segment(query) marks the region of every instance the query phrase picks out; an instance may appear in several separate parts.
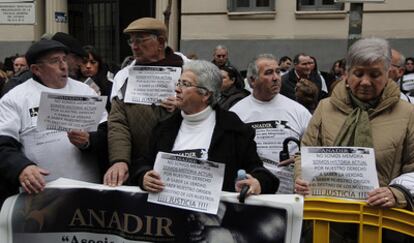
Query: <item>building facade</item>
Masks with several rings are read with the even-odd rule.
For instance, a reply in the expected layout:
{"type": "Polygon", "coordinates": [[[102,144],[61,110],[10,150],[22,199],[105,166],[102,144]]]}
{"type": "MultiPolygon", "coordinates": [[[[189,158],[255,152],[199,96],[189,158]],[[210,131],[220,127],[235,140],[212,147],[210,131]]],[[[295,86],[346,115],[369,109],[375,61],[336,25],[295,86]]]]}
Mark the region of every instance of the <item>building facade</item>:
{"type": "MultiPolygon", "coordinates": [[[[212,59],[212,50],[218,44],[223,44],[229,48],[231,62],[241,70],[246,69],[248,61],[258,53],[272,53],[279,57],[286,55],[292,57],[297,53],[304,52],[317,57],[319,67],[323,70],[328,70],[334,61],[344,57],[347,47],[350,3],[336,3],[332,0],[274,0],[269,1],[253,0],[211,0],[207,1],[199,0],[182,0],[181,13],[181,27],[180,48],[183,53],[196,53],[200,59],[212,59]],[[235,8],[238,2],[243,7],[235,8]]],[[[386,0],[382,3],[364,3],[363,12],[362,37],[376,36],[388,39],[394,48],[401,50],[406,56],[414,56],[414,25],[409,23],[414,17],[414,0],[386,0]]]]}
{"type": "MultiPolygon", "coordinates": [[[[45,33],[53,33],[59,31],[68,32],[80,40],[82,44],[93,44],[102,54],[108,62],[119,63],[130,53],[129,47],[126,43],[126,36],[121,33],[130,21],[141,17],[150,16],[165,20],[164,11],[170,6],[171,12],[169,23],[169,45],[185,54],[195,54],[201,59],[212,60],[212,50],[216,45],[221,44],[229,48],[231,62],[241,70],[245,69],[250,59],[258,53],[272,53],[279,57],[286,55],[292,57],[301,51],[317,57],[319,67],[323,70],[328,70],[333,61],[343,57],[347,48],[350,3],[337,3],[333,0],[158,0],[36,0],[23,2],[27,4],[32,3],[32,22],[18,23],[0,17],[0,59],[18,53],[23,54],[32,42],[38,40],[45,33]]],[[[414,56],[414,26],[410,22],[414,16],[414,0],[386,0],[381,3],[365,3],[363,9],[362,37],[373,36],[387,38],[395,48],[400,50],[407,56],[414,56]]],[[[17,6],[23,1],[16,0],[0,0],[0,13],[12,16],[22,14],[19,8],[11,8],[11,2],[17,6]]]]}

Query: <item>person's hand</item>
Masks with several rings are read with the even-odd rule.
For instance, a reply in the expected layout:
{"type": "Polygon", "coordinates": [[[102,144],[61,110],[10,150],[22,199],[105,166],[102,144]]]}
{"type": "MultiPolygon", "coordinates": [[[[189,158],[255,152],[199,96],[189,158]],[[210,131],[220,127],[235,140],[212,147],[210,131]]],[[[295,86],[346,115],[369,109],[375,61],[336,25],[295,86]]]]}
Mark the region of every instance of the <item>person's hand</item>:
{"type": "Polygon", "coordinates": [[[107,171],[104,176],[104,185],[113,186],[111,187],[120,186],[128,179],[129,176],[129,172],[128,165],[126,162],[117,162],[112,165],[107,171]]]}
{"type": "Polygon", "coordinates": [[[249,189],[246,194],[246,197],[253,194],[256,195],[260,194],[261,192],[261,186],[258,180],[249,174],[246,174],[247,178],[247,179],[237,181],[235,185],[237,193],[238,191],[239,193],[244,185],[248,185],[249,187],[249,189]]]}
{"type": "Polygon", "coordinates": [[[171,96],[167,98],[163,100],[162,99],[160,106],[164,107],[168,112],[173,112],[176,108],[176,98],[175,96],[171,96]]]}
{"type": "Polygon", "coordinates": [[[44,188],[46,184],[44,177],[48,175],[49,171],[46,170],[39,167],[35,165],[30,165],[23,169],[19,176],[19,180],[21,185],[26,192],[30,194],[33,193],[38,193],[44,190],[44,188]]]}
{"type": "Polygon", "coordinates": [[[284,166],[290,165],[291,164],[295,162],[293,155],[292,157],[288,158],[290,159],[284,160],[279,162],[277,166],[279,167],[284,166]]]}
{"type": "Polygon", "coordinates": [[[310,190],[309,183],[307,181],[297,178],[295,181],[295,193],[300,194],[304,196],[305,196],[310,194],[310,190]]]}
{"type": "Polygon", "coordinates": [[[67,132],[67,135],[69,139],[72,144],[79,148],[84,148],[88,147],[89,143],[89,133],[84,131],[76,130],[71,130],[67,132]]]}
{"type": "Polygon", "coordinates": [[[165,185],[161,180],[160,174],[153,170],[149,170],[151,171],[146,172],[143,178],[143,189],[150,192],[160,192],[164,189],[165,185]]]}
{"type": "Polygon", "coordinates": [[[379,187],[381,188],[377,188],[372,191],[368,193],[368,197],[367,202],[370,206],[374,206],[387,207],[387,208],[396,206],[396,201],[394,195],[391,190],[387,187],[379,187]]]}

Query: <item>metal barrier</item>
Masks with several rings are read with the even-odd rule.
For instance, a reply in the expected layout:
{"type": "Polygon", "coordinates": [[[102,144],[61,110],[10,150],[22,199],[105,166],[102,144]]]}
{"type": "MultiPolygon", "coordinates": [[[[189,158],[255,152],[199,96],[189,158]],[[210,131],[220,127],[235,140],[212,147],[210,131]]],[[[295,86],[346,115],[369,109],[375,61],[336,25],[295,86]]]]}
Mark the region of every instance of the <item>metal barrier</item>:
{"type": "Polygon", "coordinates": [[[337,199],[317,198],[305,198],[304,211],[304,220],[312,221],[313,227],[313,242],[318,243],[329,243],[330,222],[345,223],[351,223],[359,225],[359,243],[373,242],[378,243],[382,243],[382,230],[387,229],[402,233],[414,237],[414,212],[396,208],[388,209],[383,209],[376,207],[370,207],[364,202],[337,199]]]}

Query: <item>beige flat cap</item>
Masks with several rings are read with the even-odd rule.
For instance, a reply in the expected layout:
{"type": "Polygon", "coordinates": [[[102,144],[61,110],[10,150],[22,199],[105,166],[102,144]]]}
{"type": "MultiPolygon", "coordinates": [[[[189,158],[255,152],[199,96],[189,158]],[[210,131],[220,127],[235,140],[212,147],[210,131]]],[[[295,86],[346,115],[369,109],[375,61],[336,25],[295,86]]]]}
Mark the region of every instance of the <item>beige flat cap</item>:
{"type": "Polygon", "coordinates": [[[161,21],[154,18],[144,17],[146,18],[141,18],[134,21],[129,24],[128,27],[124,29],[123,33],[141,32],[145,32],[154,33],[160,35],[160,34],[165,36],[167,31],[166,25],[161,21]]]}

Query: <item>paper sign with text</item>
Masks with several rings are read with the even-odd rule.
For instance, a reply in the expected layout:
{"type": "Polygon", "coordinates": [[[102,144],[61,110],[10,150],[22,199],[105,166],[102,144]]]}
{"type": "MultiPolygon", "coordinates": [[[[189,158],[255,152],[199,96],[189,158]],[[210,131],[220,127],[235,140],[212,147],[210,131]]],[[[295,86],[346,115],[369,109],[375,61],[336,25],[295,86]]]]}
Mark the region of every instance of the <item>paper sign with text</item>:
{"type": "Polygon", "coordinates": [[[124,99],[125,103],[144,104],[148,105],[155,104],[159,105],[161,101],[171,96],[175,96],[175,86],[181,74],[181,67],[146,66],[133,66],[129,68],[129,75],[124,99]]]}
{"type": "MultiPolygon", "coordinates": [[[[264,166],[279,178],[280,184],[277,193],[280,194],[288,194],[293,193],[294,185],[294,177],[293,166],[278,166],[279,162],[279,154],[283,148],[283,141],[288,137],[295,137],[299,139],[297,135],[287,124],[287,120],[268,120],[266,121],[260,121],[247,123],[256,131],[255,141],[257,145],[257,151],[263,162],[264,166]]],[[[298,149],[296,144],[290,144],[289,149],[293,155],[298,149]]]]}
{"type": "Polygon", "coordinates": [[[405,75],[404,75],[402,79],[402,89],[405,91],[409,91],[414,90],[414,73],[409,74],[405,75]]]}
{"type": "Polygon", "coordinates": [[[302,147],[301,152],[302,178],[310,183],[311,196],[332,197],[359,200],[364,200],[368,198],[368,193],[374,189],[379,187],[378,178],[376,169],[374,149],[361,147],[302,147]]]}
{"type": "Polygon", "coordinates": [[[165,187],[163,191],[159,193],[150,193],[148,197],[149,202],[195,211],[207,213],[216,214],[218,209],[223,181],[225,165],[221,163],[213,162],[200,159],[173,154],[158,152],[154,166],[154,170],[160,174],[161,179],[164,183],[165,187]]]}
{"type": "Polygon", "coordinates": [[[70,95],[62,94],[57,94],[45,92],[42,92],[40,102],[39,113],[37,125],[37,130],[41,131],[48,130],[57,130],[61,131],[80,130],[91,132],[96,131],[102,117],[103,111],[104,113],[107,97],[105,96],[70,95]]]}

